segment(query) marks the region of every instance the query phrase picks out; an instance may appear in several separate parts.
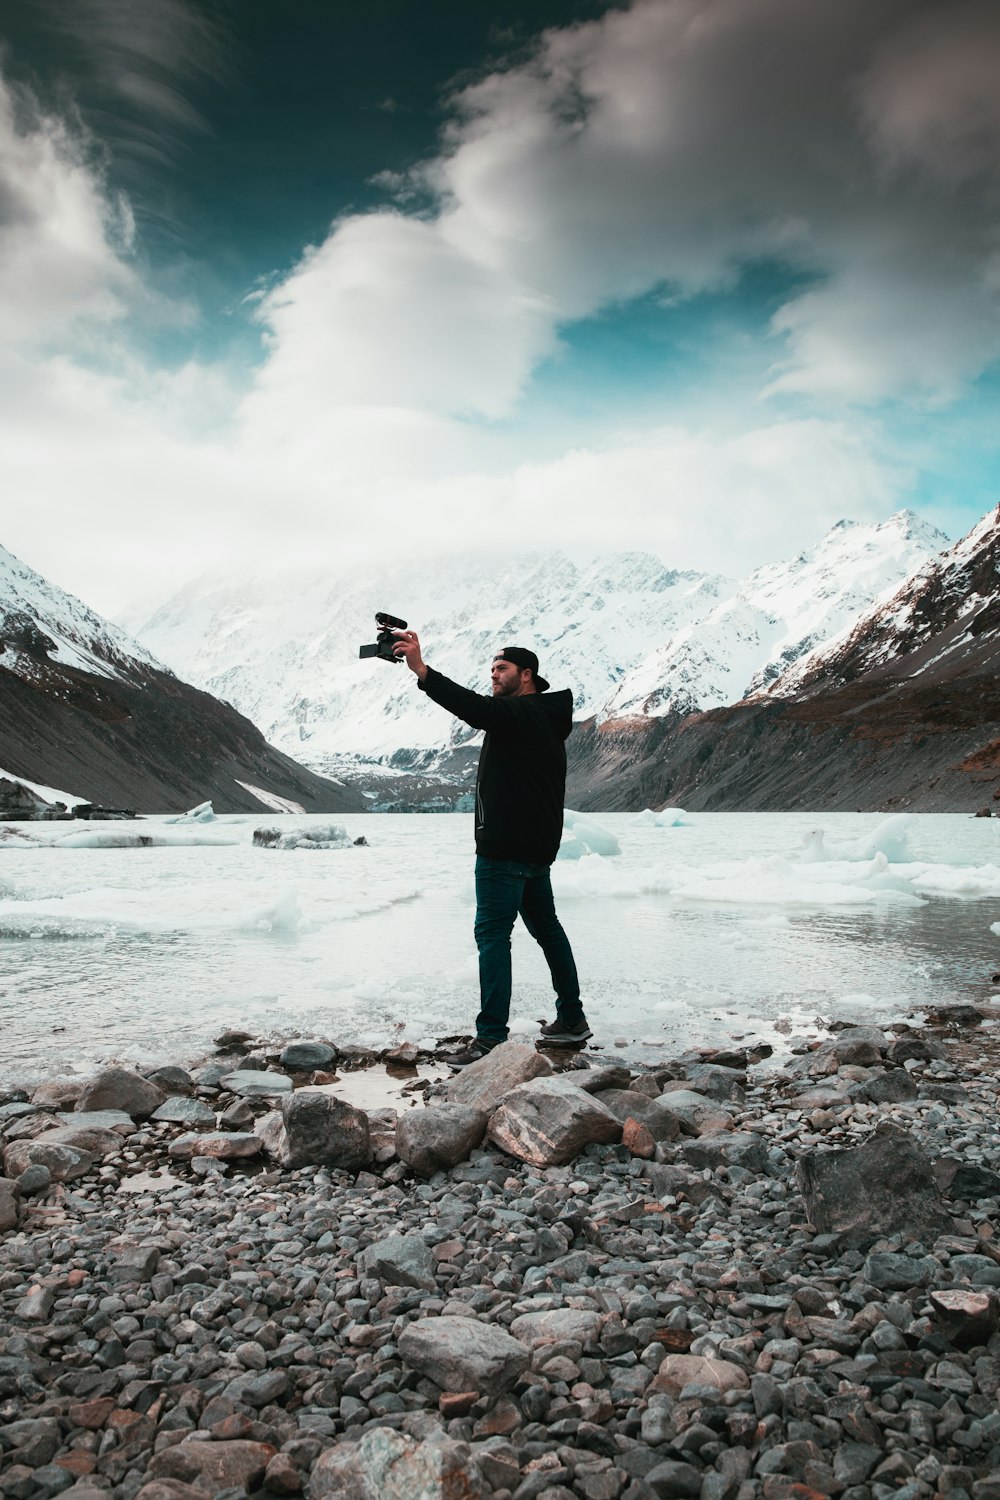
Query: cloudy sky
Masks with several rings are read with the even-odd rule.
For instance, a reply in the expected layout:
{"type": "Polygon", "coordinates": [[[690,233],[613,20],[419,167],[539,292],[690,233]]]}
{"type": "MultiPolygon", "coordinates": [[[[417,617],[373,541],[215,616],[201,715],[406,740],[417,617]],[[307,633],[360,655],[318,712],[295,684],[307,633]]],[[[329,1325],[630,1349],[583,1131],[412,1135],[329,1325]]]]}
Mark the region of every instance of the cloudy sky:
{"type": "Polygon", "coordinates": [[[646,547],[674,565],[740,571],[810,543],[841,516],[879,520],[905,504],[956,537],[1000,498],[1000,89],[1000,7],[992,0],[575,0],[72,0],[33,0],[0,16],[0,543],[104,612],[165,595],[199,571],[367,562],[384,555],[566,544],[583,551],[646,547]]]}

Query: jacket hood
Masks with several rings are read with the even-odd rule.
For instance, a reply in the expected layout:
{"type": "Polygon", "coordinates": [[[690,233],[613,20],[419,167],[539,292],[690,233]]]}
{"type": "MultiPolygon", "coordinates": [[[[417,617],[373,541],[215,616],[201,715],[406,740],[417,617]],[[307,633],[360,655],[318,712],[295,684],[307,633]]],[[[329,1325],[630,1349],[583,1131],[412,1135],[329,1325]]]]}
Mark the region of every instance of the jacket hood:
{"type": "Polygon", "coordinates": [[[538,696],[539,702],[543,704],[552,724],[563,739],[568,737],[572,729],[573,694],[569,689],[548,691],[538,696]]]}

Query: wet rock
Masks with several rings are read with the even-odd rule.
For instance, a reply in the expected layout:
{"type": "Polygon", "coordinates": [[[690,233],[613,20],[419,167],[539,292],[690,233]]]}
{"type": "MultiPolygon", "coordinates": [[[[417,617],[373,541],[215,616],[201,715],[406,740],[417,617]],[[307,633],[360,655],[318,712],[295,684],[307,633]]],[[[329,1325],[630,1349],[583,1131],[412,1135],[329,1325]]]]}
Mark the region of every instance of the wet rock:
{"type": "Polygon", "coordinates": [[[188,1095],[192,1093],[194,1085],[191,1075],[183,1068],[173,1065],[166,1065],[153,1070],[145,1075],[147,1079],[161,1089],[169,1098],[178,1095],[188,1095]]]}
{"type": "Polygon", "coordinates": [[[396,1151],[400,1159],[421,1175],[430,1176],[439,1171],[445,1171],[465,1160],[482,1141],[486,1130],[487,1116],[470,1105],[445,1103],[434,1108],[410,1110],[399,1118],[395,1139],[396,1151]]]}
{"type": "Polygon", "coordinates": [[[904,1233],[915,1239],[932,1241],[939,1235],[955,1229],[935,1182],[929,1159],[907,1132],[892,1124],[881,1124],[868,1141],[854,1150],[814,1153],[799,1160],[797,1177],[812,1224],[822,1233],[838,1233],[846,1244],[865,1245],[881,1235],[904,1233]]]}
{"type": "Polygon", "coordinates": [[[390,1066],[410,1068],[416,1066],[420,1055],[420,1050],[416,1043],[410,1042],[405,1042],[385,1051],[382,1059],[384,1063],[390,1066]]]}
{"type": "Polygon", "coordinates": [[[634,1090],[610,1088],[601,1091],[598,1097],[599,1103],[609,1110],[623,1125],[630,1118],[647,1128],[654,1141],[670,1141],[676,1138],[681,1128],[677,1114],[660,1108],[658,1101],[634,1090]]]}
{"type": "Polygon", "coordinates": [[[123,1149],[124,1143],[122,1136],[114,1130],[86,1125],[63,1125],[43,1132],[34,1138],[36,1142],[62,1144],[81,1149],[98,1158],[119,1153],[123,1149]]]}
{"type": "Polygon", "coordinates": [[[449,1082],[447,1089],[447,1102],[467,1105],[486,1115],[491,1114],[511,1089],[530,1080],[551,1075],[553,1071],[551,1063],[533,1047],[509,1041],[496,1047],[449,1082]]]}
{"type": "Polygon", "coordinates": [[[646,1160],[652,1159],[656,1149],[656,1141],[648,1126],[629,1116],[622,1125],[622,1145],[635,1157],[646,1160]]]}
{"type": "Polygon", "coordinates": [[[71,1181],[83,1176],[90,1170],[96,1158],[88,1151],[75,1147],[52,1142],[45,1143],[32,1140],[15,1141],[5,1148],[3,1154],[4,1169],[8,1177],[16,1177],[29,1166],[40,1165],[47,1167],[53,1180],[57,1182],[71,1181]]]}
{"type": "Polygon", "coordinates": [[[286,1046],[279,1055],[279,1061],[282,1067],[297,1072],[310,1072],[320,1069],[325,1069],[337,1059],[337,1048],[323,1041],[296,1041],[286,1046]]]}
{"type": "Polygon", "coordinates": [[[930,1257],[915,1257],[887,1252],[869,1255],[865,1262],[862,1273],[866,1283],[882,1290],[905,1290],[928,1285],[933,1280],[939,1264],[930,1257]]]}
{"type": "Polygon", "coordinates": [[[31,1101],[42,1108],[61,1110],[67,1108],[72,1110],[84,1087],[82,1080],[48,1080],[41,1083],[32,1091],[31,1101]]]}
{"type": "Polygon", "coordinates": [[[608,1089],[626,1090],[630,1088],[632,1081],[631,1070],[625,1064],[595,1064],[585,1069],[581,1069],[573,1080],[588,1093],[601,1093],[608,1089]]]}
{"type": "Polygon", "coordinates": [[[878,1074],[864,1081],[856,1083],[849,1088],[849,1095],[852,1100],[876,1104],[897,1103],[917,1097],[918,1091],[917,1086],[905,1069],[900,1068],[878,1074]]]}
{"type": "Polygon", "coordinates": [[[468,1445],[437,1432],[421,1440],[382,1426],[365,1432],[358,1443],[340,1443],[326,1450],[316,1462],[310,1480],[310,1500],[414,1500],[486,1500],[494,1488],[485,1481],[468,1445]]]}
{"type": "MultiPolygon", "coordinates": [[[[40,1164],[36,1164],[26,1168],[17,1179],[17,1186],[22,1196],[26,1196],[44,1192],[52,1185],[52,1176],[48,1168],[40,1164]]],[[[2,1211],[0,1211],[0,1227],[2,1227],[2,1211]]]]}
{"type": "Polygon", "coordinates": [[[211,1128],[216,1125],[215,1113],[203,1100],[182,1095],[172,1095],[152,1114],[152,1119],[158,1122],[175,1123],[185,1125],[190,1129],[211,1128]]]}
{"type": "Polygon", "coordinates": [[[187,1133],[173,1140],[167,1150],[170,1157],[185,1160],[193,1157],[204,1156],[224,1160],[243,1159],[261,1154],[262,1144],[260,1137],[254,1133],[233,1132],[187,1133]]]}
{"type": "Polygon", "coordinates": [[[270,1097],[292,1092],[292,1079],[286,1075],[268,1071],[245,1068],[225,1074],[220,1080],[221,1086],[230,1092],[242,1097],[270,1097]]]}
{"type": "Polygon", "coordinates": [[[730,1101],[740,1107],[744,1103],[747,1080],[745,1071],[708,1063],[685,1065],[685,1079],[690,1089],[722,1102],[730,1101]]]}
{"type": "Polygon", "coordinates": [[[309,1165],[321,1165],[355,1171],[372,1161],[372,1144],[369,1117],[364,1111],[336,1097],[308,1090],[301,1090],[282,1101],[280,1117],[276,1112],[257,1123],[257,1133],[269,1154],[285,1167],[294,1168],[309,1165]]]}
{"type": "Polygon", "coordinates": [[[75,1102],[75,1111],[101,1111],[109,1109],[121,1111],[133,1119],[146,1119],[165,1101],[166,1095],[158,1086],[135,1072],[117,1067],[110,1067],[99,1072],[84,1084],[75,1102]]]}
{"type": "Polygon", "coordinates": [[[552,1167],[573,1159],[589,1144],[620,1141],[622,1124],[598,1100],[564,1079],[538,1078],[510,1089],[489,1121],[488,1134],[492,1141],[517,1159],[542,1167],[552,1167]]]}
{"type": "Polygon", "coordinates": [[[367,1275],[376,1277],[385,1284],[434,1290],[436,1285],[434,1274],[434,1258],[426,1241],[417,1234],[404,1235],[391,1235],[367,1247],[362,1254],[362,1262],[367,1275]]]}
{"type": "Polygon", "coordinates": [[[398,1349],[404,1364],[426,1376],[443,1390],[461,1393],[472,1389],[494,1392],[509,1389],[530,1363],[530,1350],[498,1326],[462,1316],[441,1316],[436,1318],[424,1318],[407,1326],[398,1337],[398,1349]]]}
{"type": "Polygon", "coordinates": [[[676,1122],[676,1132],[698,1136],[732,1130],[735,1125],[734,1117],[714,1100],[687,1087],[682,1086],[670,1089],[657,1098],[654,1105],[656,1111],[664,1119],[676,1122]]]}

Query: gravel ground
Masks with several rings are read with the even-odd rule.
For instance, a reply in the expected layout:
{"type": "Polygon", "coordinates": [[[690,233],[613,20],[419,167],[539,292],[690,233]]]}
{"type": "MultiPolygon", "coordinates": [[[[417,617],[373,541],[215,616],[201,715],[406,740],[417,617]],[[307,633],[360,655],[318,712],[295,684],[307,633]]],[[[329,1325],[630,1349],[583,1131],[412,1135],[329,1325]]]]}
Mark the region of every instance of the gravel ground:
{"type": "MultiPolygon", "coordinates": [[[[252,1050],[187,1075],[169,1068],[158,1079],[179,1118],[124,1124],[76,1178],[52,1182],[50,1168],[9,1157],[57,1096],[0,1097],[8,1177],[6,1233],[0,1234],[0,1493],[15,1500],[106,1495],[161,1500],[252,1494],[518,1500],[638,1500],[682,1495],[714,1500],[826,1496],[850,1500],[1000,1500],[998,1044],[958,1011],[927,1032],[890,1031],[868,1064],[808,1053],[780,1072],[723,1054],[729,1080],[691,1054],[642,1076],[617,1065],[603,1080],[653,1103],[681,1087],[704,1095],[712,1126],[657,1142],[633,1129],[630,1144],[590,1145],[566,1165],[534,1167],[487,1144],[458,1165],[422,1181],[394,1154],[392,1113],[372,1116],[372,1163],[357,1173],[325,1168],[262,1170],[256,1163],[167,1153],[193,1124],[246,1135],[272,1102],[220,1087],[237,1062],[251,1072],[276,1063],[252,1050]],[[846,1236],[811,1223],[796,1164],[863,1145],[889,1120],[932,1162],[952,1223],[931,1238],[900,1230],[846,1236]]],[[[572,1058],[571,1081],[609,1059],[572,1058]]],[[[447,1085],[417,1084],[433,1103],[447,1085]]]]}

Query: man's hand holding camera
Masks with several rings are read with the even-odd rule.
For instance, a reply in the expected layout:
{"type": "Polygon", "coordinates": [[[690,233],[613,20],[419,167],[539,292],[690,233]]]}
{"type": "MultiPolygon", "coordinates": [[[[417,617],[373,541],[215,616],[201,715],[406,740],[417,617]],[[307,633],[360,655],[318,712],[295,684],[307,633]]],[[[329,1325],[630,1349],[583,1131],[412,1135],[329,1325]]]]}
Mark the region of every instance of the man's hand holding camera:
{"type": "Polygon", "coordinates": [[[397,659],[404,661],[421,683],[425,680],[428,668],[421,655],[420,643],[416,632],[409,630],[395,630],[396,642],[393,648],[393,652],[397,659]]]}

